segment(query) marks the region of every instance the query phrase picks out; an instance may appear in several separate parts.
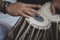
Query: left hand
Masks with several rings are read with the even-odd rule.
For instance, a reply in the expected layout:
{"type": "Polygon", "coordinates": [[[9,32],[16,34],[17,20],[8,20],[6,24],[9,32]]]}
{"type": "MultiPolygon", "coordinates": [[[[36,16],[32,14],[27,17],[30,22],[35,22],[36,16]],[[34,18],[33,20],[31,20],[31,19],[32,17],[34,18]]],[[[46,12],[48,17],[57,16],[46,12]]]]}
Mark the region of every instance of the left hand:
{"type": "Polygon", "coordinates": [[[52,15],[56,14],[55,13],[55,9],[54,4],[51,5],[52,15]]]}

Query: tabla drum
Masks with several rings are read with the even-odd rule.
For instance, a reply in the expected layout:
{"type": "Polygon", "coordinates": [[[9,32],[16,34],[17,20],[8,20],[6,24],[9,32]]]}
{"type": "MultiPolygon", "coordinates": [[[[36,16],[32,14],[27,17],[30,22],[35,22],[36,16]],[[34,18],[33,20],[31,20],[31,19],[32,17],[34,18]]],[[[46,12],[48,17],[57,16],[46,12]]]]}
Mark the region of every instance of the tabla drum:
{"type": "MultiPolygon", "coordinates": [[[[19,18],[19,19],[15,25],[9,32],[8,36],[8,40],[48,40],[49,39],[48,36],[51,35],[50,31],[49,31],[51,26],[50,22],[44,15],[40,14],[38,14],[40,15],[36,14],[32,17],[26,18],[23,17],[19,18]]],[[[51,36],[50,38],[52,38],[51,36]]]]}
{"type": "Polygon", "coordinates": [[[54,40],[60,40],[59,38],[60,36],[59,32],[60,30],[60,15],[58,14],[52,15],[51,8],[51,4],[52,3],[48,2],[42,6],[41,10],[40,10],[42,14],[43,14],[49,19],[51,23],[51,27],[52,31],[51,30],[53,37],[52,35],[53,39],[54,40]]]}

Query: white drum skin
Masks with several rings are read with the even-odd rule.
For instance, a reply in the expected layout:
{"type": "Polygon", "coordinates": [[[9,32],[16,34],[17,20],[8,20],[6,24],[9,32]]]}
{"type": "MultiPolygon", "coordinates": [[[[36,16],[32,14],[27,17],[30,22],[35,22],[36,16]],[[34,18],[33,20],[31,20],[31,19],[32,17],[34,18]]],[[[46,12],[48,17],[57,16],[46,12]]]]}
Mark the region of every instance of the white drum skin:
{"type": "Polygon", "coordinates": [[[57,14],[53,15],[52,16],[51,7],[51,3],[49,2],[45,4],[42,6],[42,7],[40,11],[41,11],[41,13],[45,15],[50,21],[55,22],[60,22],[60,15],[57,14]]]}
{"type": "Polygon", "coordinates": [[[60,30],[59,24],[60,26],[59,22],[60,24],[60,15],[57,14],[53,15],[52,16],[51,7],[51,2],[48,2],[42,6],[41,10],[39,10],[40,12],[48,18],[51,23],[51,24],[55,25],[50,27],[52,27],[52,29],[55,29],[51,31],[54,31],[53,35],[56,35],[55,37],[57,38],[55,39],[54,37],[54,40],[59,40],[58,39],[60,40],[58,36],[60,35],[58,34],[60,30]],[[58,32],[58,30],[59,30],[59,31],[58,32]]]}
{"type": "Polygon", "coordinates": [[[33,17],[27,18],[26,19],[31,25],[37,28],[42,29],[46,29],[50,28],[51,25],[49,20],[42,14],[39,13],[40,16],[43,17],[44,21],[42,22],[36,21],[33,17]]]}
{"type": "MultiPolygon", "coordinates": [[[[60,21],[60,15],[57,14],[53,15],[52,14],[50,7],[51,9],[51,4],[52,3],[48,2],[42,6],[41,10],[38,10],[48,18],[50,22],[54,22],[59,23],[60,21]]],[[[59,29],[60,31],[60,26],[59,29]]]]}

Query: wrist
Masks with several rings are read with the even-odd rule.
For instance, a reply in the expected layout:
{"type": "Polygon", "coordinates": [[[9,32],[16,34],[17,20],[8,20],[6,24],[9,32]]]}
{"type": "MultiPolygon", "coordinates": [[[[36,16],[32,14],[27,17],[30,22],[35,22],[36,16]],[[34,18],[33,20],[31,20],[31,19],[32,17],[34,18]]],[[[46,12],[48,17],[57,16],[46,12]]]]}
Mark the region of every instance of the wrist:
{"type": "Polygon", "coordinates": [[[11,4],[11,3],[12,2],[3,1],[1,12],[3,12],[5,15],[7,12],[6,8],[11,4]]]}

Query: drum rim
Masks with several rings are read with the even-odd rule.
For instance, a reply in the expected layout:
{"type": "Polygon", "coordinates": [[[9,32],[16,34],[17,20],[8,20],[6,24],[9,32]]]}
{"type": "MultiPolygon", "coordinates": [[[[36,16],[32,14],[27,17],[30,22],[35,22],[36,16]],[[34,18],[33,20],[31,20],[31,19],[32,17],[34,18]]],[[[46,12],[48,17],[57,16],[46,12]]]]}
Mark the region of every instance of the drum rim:
{"type": "MultiPolygon", "coordinates": [[[[36,25],[33,21],[32,24],[30,19],[34,17],[27,18],[25,19],[29,22],[27,23],[31,23],[29,24],[37,28],[42,29],[46,29],[50,28],[51,25],[49,20],[42,14],[39,15],[42,16],[45,20],[45,22],[39,22],[42,24],[36,25]],[[44,24],[44,25],[40,25],[43,24],[44,24]],[[45,23],[46,22],[48,23],[45,23]],[[45,25],[45,24],[46,24],[47,25],[45,25]]],[[[39,13],[40,13],[40,12],[39,11],[39,13]]]]}
{"type": "Polygon", "coordinates": [[[45,15],[50,21],[55,22],[59,22],[60,21],[60,17],[57,15],[53,15],[52,17],[52,12],[50,10],[51,2],[49,2],[45,3],[42,7],[41,10],[38,10],[42,12],[41,13],[45,15]],[[49,14],[48,16],[46,12],[49,12],[49,14]],[[47,7],[48,9],[49,10],[46,9],[47,7]],[[43,11],[44,11],[44,12],[43,13],[43,11]]]}

